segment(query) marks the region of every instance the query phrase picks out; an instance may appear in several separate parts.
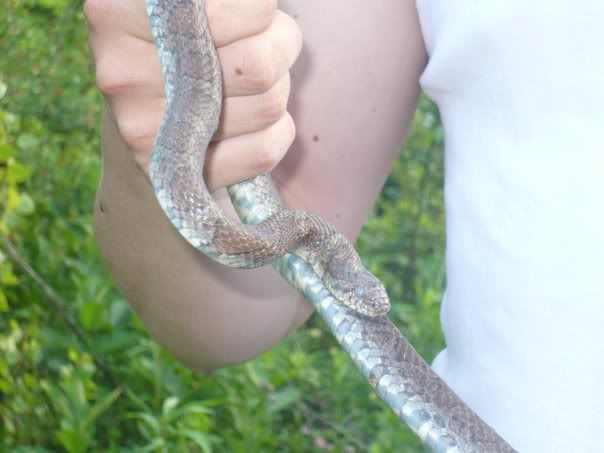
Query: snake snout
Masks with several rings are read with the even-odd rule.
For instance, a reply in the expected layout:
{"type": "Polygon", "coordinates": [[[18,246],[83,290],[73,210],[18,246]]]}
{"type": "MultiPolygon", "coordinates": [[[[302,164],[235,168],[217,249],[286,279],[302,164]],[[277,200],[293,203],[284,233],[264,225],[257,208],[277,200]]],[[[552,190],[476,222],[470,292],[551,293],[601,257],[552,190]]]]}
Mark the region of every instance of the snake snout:
{"type": "Polygon", "coordinates": [[[352,272],[347,272],[342,276],[333,277],[333,274],[326,272],[323,280],[326,286],[332,293],[343,305],[356,312],[366,316],[373,317],[383,315],[389,311],[390,305],[390,301],[383,284],[372,274],[362,267],[352,272]]]}
{"type": "Polygon", "coordinates": [[[382,284],[378,280],[377,284],[363,288],[355,288],[352,295],[354,299],[353,304],[354,309],[359,312],[368,316],[377,316],[386,314],[389,310],[390,306],[389,298],[382,284]]]}

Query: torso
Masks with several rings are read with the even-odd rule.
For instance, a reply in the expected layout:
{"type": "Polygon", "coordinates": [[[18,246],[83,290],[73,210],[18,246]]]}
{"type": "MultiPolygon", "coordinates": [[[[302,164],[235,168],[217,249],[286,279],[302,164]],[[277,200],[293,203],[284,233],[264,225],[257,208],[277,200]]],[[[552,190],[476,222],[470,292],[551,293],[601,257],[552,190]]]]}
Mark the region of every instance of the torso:
{"type": "Polygon", "coordinates": [[[447,347],[432,364],[462,398],[519,451],[594,451],[601,447],[604,424],[599,412],[604,403],[604,336],[604,268],[601,263],[604,251],[604,145],[601,139],[604,119],[604,4],[598,0],[472,1],[417,0],[417,5],[430,60],[421,78],[423,90],[439,105],[446,139],[447,288],[441,316],[447,347]]]}

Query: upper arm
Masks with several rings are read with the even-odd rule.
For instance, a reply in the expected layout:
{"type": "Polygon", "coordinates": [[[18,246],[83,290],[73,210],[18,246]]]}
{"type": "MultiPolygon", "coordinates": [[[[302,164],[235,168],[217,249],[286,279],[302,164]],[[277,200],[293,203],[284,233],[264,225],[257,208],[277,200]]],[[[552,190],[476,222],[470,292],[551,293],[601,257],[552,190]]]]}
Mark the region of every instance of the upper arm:
{"type": "Polygon", "coordinates": [[[303,50],[292,71],[292,88],[289,109],[296,123],[297,137],[286,157],[272,173],[289,207],[313,211],[336,224],[348,237],[355,238],[365,220],[367,211],[373,203],[408,132],[419,95],[419,78],[427,60],[414,1],[388,0],[373,3],[362,0],[303,0],[281,0],[279,7],[299,22],[304,38],[303,50]]]}

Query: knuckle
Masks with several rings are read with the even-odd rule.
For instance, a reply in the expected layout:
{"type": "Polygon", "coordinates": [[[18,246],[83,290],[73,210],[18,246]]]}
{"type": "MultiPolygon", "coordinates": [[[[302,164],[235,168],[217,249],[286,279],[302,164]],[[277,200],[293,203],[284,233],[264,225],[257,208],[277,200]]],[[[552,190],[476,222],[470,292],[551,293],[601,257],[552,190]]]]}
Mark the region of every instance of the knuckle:
{"type": "Polygon", "coordinates": [[[244,74],[242,84],[245,88],[261,93],[269,90],[273,85],[275,81],[275,68],[272,59],[271,51],[266,47],[257,46],[256,48],[243,54],[242,74],[244,74]]]}
{"type": "Polygon", "coordinates": [[[224,26],[224,16],[222,13],[225,9],[224,0],[213,0],[211,1],[207,1],[205,5],[207,19],[211,29],[217,26],[224,26]]]}
{"type": "Polygon", "coordinates": [[[123,72],[119,70],[116,66],[108,62],[101,56],[97,61],[95,73],[96,84],[100,92],[105,95],[110,97],[122,93],[126,89],[128,84],[123,76],[123,72]]]}
{"type": "Polygon", "coordinates": [[[152,146],[156,132],[153,128],[149,126],[150,122],[146,121],[140,119],[141,115],[136,115],[131,114],[127,115],[116,115],[116,119],[118,130],[124,141],[136,154],[145,154],[152,146]]]}
{"type": "Polygon", "coordinates": [[[296,134],[296,128],[295,123],[291,115],[287,113],[286,112],[285,119],[285,129],[284,133],[287,139],[288,143],[290,143],[290,144],[294,141],[296,134]]]}
{"type": "Polygon", "coordinates": [[[265,123],[272,124],[278,121],[282,117],[286,110],[287,106],[287,99],[281,96],[271,95],[267,101],[263,105],[259,113],[260,116],[265,123]]]}
{"type": "Polygon", "coordinates": [[[257,2],[259,14],[263,17],[272,20],[276,14],[277,8],[277,0],[262,0],[257,2]]]}
{"type": "Polygon", "coordinates": [[[296,53],[298,56],[303,45],[303,36],[302,31],[297,22],[292,18],[290,18],[293,25],[294,42],[296,47],[296,53]]]}
{"type": "Polygon", "coordinates": [[[283,156],[283,151],[276,145],[277,141],[272,134],[266,134],[261,143],[255,155],[255,170],[260,173],[267,173],[274,169],[283,156]]]}
{"type": "Polygon", "coordinates": [[[288,38],[287,42],[288,42],[292,49],[296,49],[296,53],[301,49],[303,42],[303,38],[302,31],[296,20],[292,17],[286,14],[282,14],[285,28],[287,33],[288,38]]]}
{"type": "Polygon", "coordinates": [[[113,2],[105,0],[85,0],[83,7],[84,14],[90,26],[93,28],[102,24],[108,16],[109,17],[112,13],[112,8],[113,2]]]}
{"type": "Polygon", "coordinates": [[[296,131],[292,117],[286,113],[279,127],[270,128],[265,131],[258,147],[256,154],[256,172],[265,173],[269,172],[278,165],[285,155],[290,145],[294,140],[296,131]]]}
{"type": "Polygon", "coordinates": [[[289,92],[289,83],[287,79],[284,83],[279,83],[279,86],[275,86],[274,88],[263,95],[264,101],[261,105],[259,115],[266,123],[274,123],[281,119],[286,112],[289,92]]]}
{"type": "Polygon", "coordinates": [[[117,52],[112,48],[105,45],[97,47],[95,51],[95,72],[96,84],[101,93],[109,97],[125,94],[143,89],[153,89],[159,75],[159,69],[153,68],[141,62],[147,59],[157,58],[154,43],[138,40],[126,43],[121,51],[117,52]]]}
{"type": "Polygon", "coordinates": [[[103,50],[98,52],[96,60],[95,77],[97,86],[100,92],[106,96],[112,97],[124,94],[141,87],[149,85],[149,74],[134,65],[129,63],[124,57],[120,57],[103,50]]]}

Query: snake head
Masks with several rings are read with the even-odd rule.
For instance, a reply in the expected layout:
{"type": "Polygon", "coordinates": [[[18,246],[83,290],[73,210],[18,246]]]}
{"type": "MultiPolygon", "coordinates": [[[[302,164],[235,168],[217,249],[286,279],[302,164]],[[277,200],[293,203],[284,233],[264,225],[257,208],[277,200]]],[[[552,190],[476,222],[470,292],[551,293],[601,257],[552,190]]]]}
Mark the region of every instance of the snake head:
{"type": "Polygon", "coordinates": [[[383,285],[377,278],[367,271],[363,269],[354,273],[352,278],[348,278],[344,280],[336,279],[330,282],[330,290],[336,298],[349,308],[364,315],[372,317],[386,314],[389,310],[390,306],[389,298],[383,285]]]}

